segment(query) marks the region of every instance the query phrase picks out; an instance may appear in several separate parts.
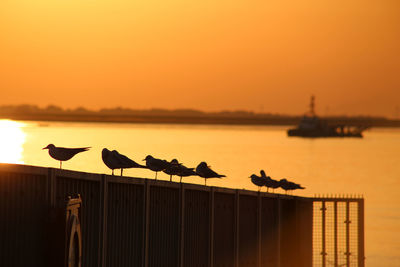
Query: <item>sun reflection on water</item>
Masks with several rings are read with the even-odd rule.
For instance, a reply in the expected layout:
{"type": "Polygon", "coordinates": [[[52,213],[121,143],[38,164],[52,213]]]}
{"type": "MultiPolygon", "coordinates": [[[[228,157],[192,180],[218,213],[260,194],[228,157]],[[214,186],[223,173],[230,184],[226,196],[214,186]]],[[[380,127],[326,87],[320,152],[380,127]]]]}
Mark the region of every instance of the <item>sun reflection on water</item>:
{"type": "Polygon", "coordinates": [[[0,120],[0,163],[16,163],[23,164],[22,156],[23,150],[23,145],[26,139],[26,135],[22,129],[25,125],[24,123],[7,120],[0,120]]]}

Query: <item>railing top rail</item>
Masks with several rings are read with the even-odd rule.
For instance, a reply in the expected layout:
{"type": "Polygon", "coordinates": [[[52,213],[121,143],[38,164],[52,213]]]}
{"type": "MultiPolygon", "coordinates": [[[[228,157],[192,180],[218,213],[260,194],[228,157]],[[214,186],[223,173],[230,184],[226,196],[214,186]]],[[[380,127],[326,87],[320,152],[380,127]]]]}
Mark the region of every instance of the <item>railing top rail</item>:
{"type": "Polygon", "coordinates": [[[193,190],[209,192],[212,191],[219,193],[235,194],[244,195],[283,199],[290,199],[309,200],[315,202],[321,201],[330,202],[359,202],[364,200],[363,196],[359,195],[334,195],[330,196],[318,195],[315,197],[307,197],[292,195],[267,192],[261,192],[244,189],[238,189],[210,186],[206,186],[199,184],[172,182],[165,180],[155,180],[152,178],[134,177],[111,175],[95,173],[89,173],[64,169],[52,168],[19,164],[0,163],[0,172],[22,173],[47,176],[51,173],[56,177],[87,180],[92,181],[100,181],[104,179],[109,183],[135,184],[140,185],[159,186],[171,188],[183,188],[187,190],[193,190]]]}
{"type": "Polygon", "coordinates": [[[364,198],[362,197],[326,197],[328,198],[320,197],[315,197],[310,199],[314,200],[312,201],[315,202],[357,202],[364,201],[364,198]]]}
{"type": "Polygon", "coordinates": [[[25,173],[39,175],[47,175],[48,173],[48,168],[33,166],[29,165],[17,164],[4,163],[0,163],[0,171],[3,172],[11,172],[15,173],[16,172],[21,173],[25,173]]]}

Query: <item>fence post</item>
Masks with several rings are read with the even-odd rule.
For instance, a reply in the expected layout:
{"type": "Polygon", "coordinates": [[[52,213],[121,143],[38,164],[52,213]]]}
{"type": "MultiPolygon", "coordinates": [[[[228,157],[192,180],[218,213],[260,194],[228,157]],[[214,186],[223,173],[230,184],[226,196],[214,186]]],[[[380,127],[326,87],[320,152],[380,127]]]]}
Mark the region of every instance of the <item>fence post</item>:
{"type": "Polygon", "coordinates": [[[48,201],[49,206],[52,207],[56,207],[56,180],[54,170],[53,168],[48,168],[47,183],[47,193],[46,197],[48,201]]]}
{"type": "Polygon", "coordinates": [[[281,265],[281,234],[282,222],[281,213],[282,215],[281,208],[282,204],[281,203],[281,199],[279,196],[277,199],[277,222],[278,226],[277,237],[277,267],[280,267],[281,265]]]}
{"type": "Polygon", "coordinates": [[[321,251],[322,257],[322,266],[325,267],[326,267],[326,230],[326,205],[325,201],[322,201],[322,209],[321,207],[322,215],[322,253],[321,251]]]}
{"type": "Polygon", "coordinates": [[[179,258],[180,266],[183,267],[184,267],[184,235],[185,223],[184,225],[185,219],[185,188],[183,183],[181,183],[180,190],[180,235],[180,249],[179,258]]]}
{"type": "Polygon", "coordinates": [[[101,174],[100,187],[100,214],[99,218],[100,222],[100,237],[99,235],[100,244],[99,263],[101,267],[105,267],[106,266],[107,248],[107,221],[108,199],[108,180],[105,174],[101,174]]]}
{"type": "Polygon", "coordinates": [[[337,202],[338,201],[334,200],[334,265],[335,267],[338,266],[338,217],[337,202]]]}
{"type": "Polygon", "coordinates": [[[345,251],[346,259],[346,266],[349,267],[350,267],[350,254],[351,256],[350,247],[350,222],[351,224],[350,217],[350,204],[349,200],[346,200],[346,222],[345,220],[346,228],[346,253],[345,251]]]}
{"type": "Polygon", "coordinates": [[[357,203],[358,205],[358,265],[359,267],[363,267],[365,266],[365,262],[364,239],[364,199],[359,199],[357,203]]]}
{"type": "Polygon", "coordinates": [[[143,245],[143,263],[144,267],[147,267],[149,262],[148,258],[149,236],[149,220],[150,200],[150,182],[146,179],[144,187],[144,211],[145,215],[143,219],[144,221],[143,228],[144,226],[143,245]]]}
{"type": "Polygon", "coordinates": [[[209,233],[210,241],[209,239],[210,244],[209,259],[209,266],[212,267],[213,267],[214,251],[214,205],[214,189],[215,188],[211,187],[209,192],[210,196],[209,211],[210,217],[209,215],[210,221],[210,226],[209,233]]]}
{"type": "Polygon", "coordinates": [[[258,199],[258,208],[257,206],[258,215],[257,219],[258,221],[257,223],[258,227],[257,231],[258,235],[258,253],[257,251],[258,257],[257,266],[260,267],[261,267],[261,260],[262,242],[262,206],[261,208],[262,203],[261,198],[261,194],[262,193],[258,192],[257,201],[258,199]]]}
{"type": "Polygon", "coordinates": [[[235,193],[235,203],[234,207],[235,221],[235,231],[234,246],[235,250],[234,257],[234,261],[235,267],[239,267],[239,245],[240,233],[239,235],[240,227],[240,223],[239,219],[240,215],[240,203],[239,205],[240,197],[239,192],[236,188],[235,193]]]}

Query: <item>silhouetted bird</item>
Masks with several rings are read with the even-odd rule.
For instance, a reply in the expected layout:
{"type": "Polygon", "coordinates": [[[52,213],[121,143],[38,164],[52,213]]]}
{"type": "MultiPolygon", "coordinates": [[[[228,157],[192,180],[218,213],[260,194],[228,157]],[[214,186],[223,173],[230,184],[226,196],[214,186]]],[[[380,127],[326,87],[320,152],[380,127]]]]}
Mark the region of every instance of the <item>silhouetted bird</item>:
{"type": "Polygon", "coordinates": [[[211,178],[219,178],[226,177],[225,175],[221,175],[215,172],[211,169],[210,170],[210,166],[208,166],[206,162],[201,162],[196,168],[196,172],[199,176],[204,178],[205,180],[205,186],[206,184],[206,179],[211,178]]]}
{"type": "Polygon", "coordinates": [[[279,187],[280,185],[279,181],[273,179],[269,176],[266,176],[264,170],[260,170],[261,177],[264,181],[265,185],[267,188],[267,193],[269,188],[272,188],[273,190],[279,187]]]}
{"type": "Polygon", "coordinates": [[[281,188],[285,190],[286,194],[288,190],[305,189],[305,187],[303,187],[300,185],[293,182],[291,182],[286,179],[281,179],[279,182],[281,188]]]}
{"type": "Polygon", "coordinates": [[[170,163],[168,161],[155,158],[150,155],[149,155],[143,160],[146,161],[146,166],[151,170],[156,172],[155,180],[156,178],[157,180],[157,172],[162,171],[169,167],[170,165],[170,163]]]}
{"type": "Polygon", "coordinates": [[[172,181],[172,176],[175,175],[179,175],[180,171],[180,167],[181,165],[178,161],[177,159],[173,159],[169,164],[169,166],[163,170],[162,171],[167,174],[170,175],[170,181],[172,181]]]}
{"type": "Polygon", "coordinates": [[[180,182],[182,182],[182,177],[192,176],[196,176],[198,175],[194,170],[194,168],[188,168],[181,163],[178,162],[178,160],[174,159],[170,162],[170,166],[168,167],[164,170],[162,171],[170,175],[170,181],[172,181],[172,176],[175,175],[179,176],[180,178],[180,182]]]}
{"type": "Polygon", "coordinates": [[[194,168],[190,168],[183,166],[185,165],[180,165],[180,171],[178,175],[179,177],[180,175],[180,184],[182,181],[182,177],[194,176],[198,176],[198,175],[194,170],[194,168]]]}
{"type": "Polygon", "coordinates": [[[261,187],[265,185],[265,180],[258,176],[254,174],[253,174],[248,178],[251,178],[252,183],[259,187],[259,189],[258,191],[262,190],[261,189],[261,187]]]}
{"type": "Polygon", "coordinates": [[[121,154],[115,150],[111,151],[106,148],[103,148],[102,153],[102,159],[105,165],[112,170],[112,175],[114,175],[114,169],[121,169],[121,177],[123,173],[123,169],[128,168],[147,168],[146,166],[142,165],[139,164],[124,155],[121,154]]]}
{"type": "Polygon", "coordinates": [[[44,149],[48,149],[48,152],[51,157],[55,159],[60,161],[60,170],[62,167],[62,161],[66,161],[70,159],[77,154],[81,152],[87,151],[90,147],[76,148],[71,148],[57,147],[53,144],[50,144],[43,148],[44,149]]]}

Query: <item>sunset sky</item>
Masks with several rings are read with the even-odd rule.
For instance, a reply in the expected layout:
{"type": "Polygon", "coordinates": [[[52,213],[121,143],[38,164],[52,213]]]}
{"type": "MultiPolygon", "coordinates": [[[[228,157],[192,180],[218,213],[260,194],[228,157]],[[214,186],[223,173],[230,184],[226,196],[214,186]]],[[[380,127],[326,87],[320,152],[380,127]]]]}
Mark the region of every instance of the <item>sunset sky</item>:
{"type": "Polygon", "coordinates": [[[391,117],[400,117],[400,0],[394,0],[249,0],[207,0],[199,1],[177,0],[161,1],[149,0],[1,0],[0,5],[0,105],[29,103],[44,106],[54,104],[66,108],[82,106],[92,109],[121,106],[136,109],[159,108],[192,108],[209,111],[245,109],[260,112],[299,114],[305,112],[311,95],[316,95],[317,114],[326,115],[342,114],[353,115],[381,115],[391,117]]]}

